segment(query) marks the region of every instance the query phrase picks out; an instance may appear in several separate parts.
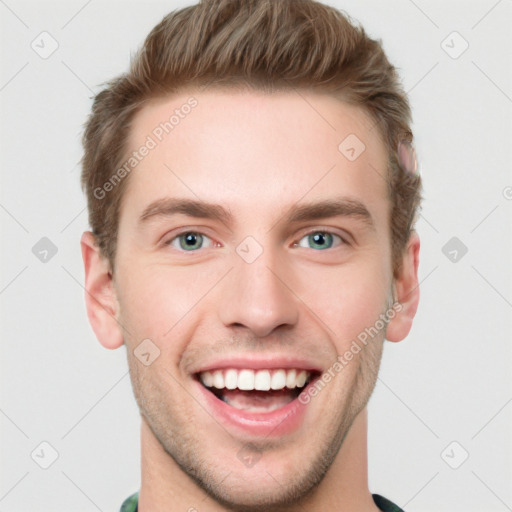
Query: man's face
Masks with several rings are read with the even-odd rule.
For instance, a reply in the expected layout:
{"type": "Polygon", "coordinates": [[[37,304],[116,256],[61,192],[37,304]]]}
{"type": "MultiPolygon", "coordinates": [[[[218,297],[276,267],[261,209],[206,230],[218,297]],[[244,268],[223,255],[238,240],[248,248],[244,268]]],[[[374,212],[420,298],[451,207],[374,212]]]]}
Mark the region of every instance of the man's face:
{"type": "Polygon", "coordinates": [[[360,110],[326,96],[292,92],[273,94],[213,91],[184,94],[149,104],[135,117],[129,146],[135,151],[151,137],[158,143],[130,174],[121,209],[114,281],[119,308],[118,321],[123,325],[134,391],[144,419],[160,444],[187,474],[221,502],[244,506],[282,504],[311,490],[329,470],[355,417],[365,406],[375,384],[385,331],[381,329],[306,405],[297,398],[304,377],[293,378],[305,371],[311,387],[343,355],[362,331],[373,326],[389,306],[393,285],[386,173],[387,152],[367,116],[360,110]],[[159,142],[154,130],[193,96],[198,102],[159,142]],[[134,349],[148,338],[161,353],[148,367],[134,355],[134,349]],[[355,136],[366,146],[354,160],[361,148],[355,136]]]}

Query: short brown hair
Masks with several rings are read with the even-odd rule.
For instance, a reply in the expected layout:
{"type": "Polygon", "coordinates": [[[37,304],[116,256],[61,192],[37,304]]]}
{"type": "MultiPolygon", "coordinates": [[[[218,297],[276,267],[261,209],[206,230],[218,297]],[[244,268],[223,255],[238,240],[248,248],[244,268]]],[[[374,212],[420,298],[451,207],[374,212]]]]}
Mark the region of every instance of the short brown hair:
{"type": "Polygon", "coordinates": [[[421,178],[416,174],[402,171],[398,160],[397,147],[401,140],[412,141],[410,107],[395,68],[390,64],[379,41],[369,38],[362,27],[354,24],[340,11],[312,0],[203,0],[198,4],[170,13],[150,32],[143,46],[133,60],[129,72],[114,79],[95,98],[83,137],[82,186],[87,195],[90,224],[102,254],[114,266],[121,200],[128,178],[123,179],[110,191],[108,201],[94,193],[108,181],[126,158],[128,137],[134,116],[148,100],[177,92],[191,86],[244,86],[268,92],[290,89],[303,89],[325,93],[362,108],[375,123],[388,150],[388,187],[391,204],[391,233],[394,273],[399,270],[403,252],[411,234],[421,198],[421,178]]]}

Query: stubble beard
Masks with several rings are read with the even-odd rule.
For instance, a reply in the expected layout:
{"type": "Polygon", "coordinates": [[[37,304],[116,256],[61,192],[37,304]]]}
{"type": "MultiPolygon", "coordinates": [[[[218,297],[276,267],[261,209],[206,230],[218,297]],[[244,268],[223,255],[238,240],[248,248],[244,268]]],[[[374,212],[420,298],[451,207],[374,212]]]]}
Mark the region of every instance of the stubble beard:
{"type": "MultiPolygon", "coordinates": [[[[163,378],[152,378],[156,374],[141,371],[140,364],[128,350],[128,359],[133,390],[142,416],[163,449],[190,479],[211,498],[229,510],[240,512],[283,511],[315,492],[333,463],[356,417],[366,406],[375,386],[382,356],[384,335],[375,338],[359,352],[359,365],[353,378],[348,393],[340,393],[343,397],[338,406],[337,411],[327,425],[323,424],[314,434],[318,446],[313,454],[302,459],[304,463],[283,481],[276,482],[272,489],[257,489],[257,482],[239,481],[231,474],[232,468],[228,463],[225,468],[218,461],[219,457],[208,458],[208,450],[201,446],[206,435],[197,430],[197,418],[188,411],[174,407],[168,385],[173,386],[176,391],[183,393],[184,389],[169,374],[163,378]],[[233,486],[233,477],[238,484],[233,486]]],[[[279,447],[279,442],[269,440],[267,444],[261,446],[261,457],[279,447]]],[[[297,442],[297,450],[305,453],[304,444],[297,442]]],[[[234,447],[235,453],[244,444],[240,442],[239,448],[234,447]]],[[[207,415],[209,422],[214,421],[207,415]]],[[[169,482],[170,488],[174,482],[169,482]]]]}

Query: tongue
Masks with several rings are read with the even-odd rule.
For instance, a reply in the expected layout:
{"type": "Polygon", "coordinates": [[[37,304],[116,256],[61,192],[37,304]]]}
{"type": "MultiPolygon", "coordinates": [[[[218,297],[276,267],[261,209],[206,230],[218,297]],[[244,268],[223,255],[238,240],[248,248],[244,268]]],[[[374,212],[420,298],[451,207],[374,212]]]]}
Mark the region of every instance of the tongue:
{"type": "Polygon", "coordinates": [[[287,389],[276,391],[252,391],[230,390],[224,389],[219,397],[229,405],[235,408],[252,412],[270,412],[286,405],[296,398],[296,393],[291,390],[287,389]]]}

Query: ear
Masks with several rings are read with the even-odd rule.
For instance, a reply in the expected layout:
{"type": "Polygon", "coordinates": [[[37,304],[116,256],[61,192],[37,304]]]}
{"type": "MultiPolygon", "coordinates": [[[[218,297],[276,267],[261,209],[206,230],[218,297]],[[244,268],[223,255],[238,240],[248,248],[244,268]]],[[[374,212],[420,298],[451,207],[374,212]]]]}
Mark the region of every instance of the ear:
{"type": "Polygon", "coordinates": [[[81,249],[85,272],[85,296],[86,308],[90,324],[97,338],[104,347],[110,349],[116,349],[124,343],[122,329],[117,320],[118,306],[109,262],[101,255],[92,232],[86,231],[81,238],[81,249]]]}
{"type": "Polygon", "coordinates": [[[411,329],[413,320],[417,310],[420,295],[418,277],[418,273],[420,242],[419,237],[416,232],[412,232],[406,249],[403,255],[401,270],[394,280],[395,301],[401,305],[401,309],[397,311],[396,315],[389,321],[386,331],[386,339],[390,341],[397,342],[402,340],[407,336],[411,329]]]}

